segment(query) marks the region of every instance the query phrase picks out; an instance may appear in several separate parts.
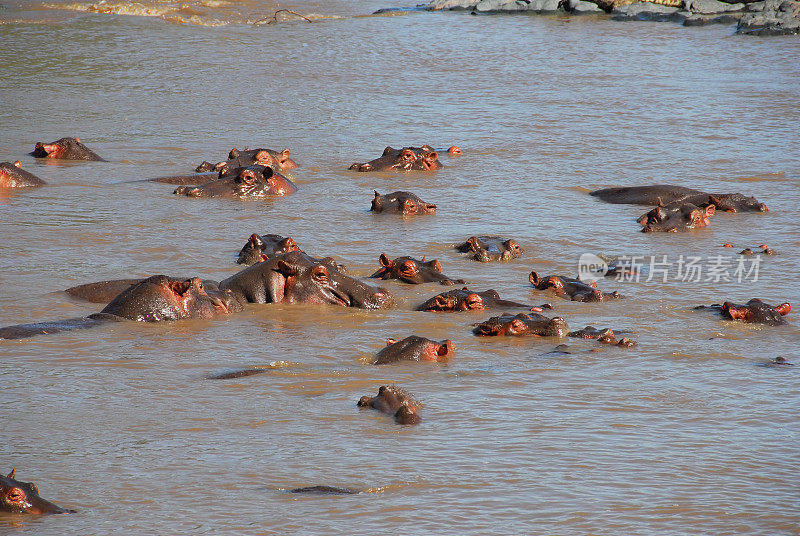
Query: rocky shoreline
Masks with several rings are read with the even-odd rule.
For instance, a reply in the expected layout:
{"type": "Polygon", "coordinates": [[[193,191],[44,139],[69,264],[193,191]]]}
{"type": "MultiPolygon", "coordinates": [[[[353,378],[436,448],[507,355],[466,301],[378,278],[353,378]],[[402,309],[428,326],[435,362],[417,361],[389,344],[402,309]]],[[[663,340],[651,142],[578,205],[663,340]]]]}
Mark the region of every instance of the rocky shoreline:
{"type": "Polygon", "coordinates": [[[657,0],[644,2],[632,0],[433,0],[428,4],[419,7],[430,11],[445,10],[470,10],[473,14],[490,13],[529,12],[542,14],[557,13],[610,15],[612,20],[625,21],[635,20],[658,21],[670,21],[689,26],[699,26],[713,24],[737,24],[736,33],[752,35],[800,35],[800,0],[747,0],[736,2],[713,0],[657,0]]]}

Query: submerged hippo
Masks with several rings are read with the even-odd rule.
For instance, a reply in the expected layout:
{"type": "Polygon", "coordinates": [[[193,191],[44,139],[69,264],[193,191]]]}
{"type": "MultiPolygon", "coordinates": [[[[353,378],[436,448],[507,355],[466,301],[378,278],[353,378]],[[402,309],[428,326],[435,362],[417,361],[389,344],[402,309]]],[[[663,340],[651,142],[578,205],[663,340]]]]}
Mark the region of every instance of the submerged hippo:
{"type": "Polygon", "coordinates": [[[711,309],[718,310],[724,318],[731,320],[737,320],[748,323],[758,323],[770,325],[783,325],[788,323],[783,317],[791,312],[791,307],[790,303],[786,302],[776,306],[770,305],[756,298],[752,298],[747,303],[742,305],[727,301],[721,305],[717,304],[709,306],[699,306],[694,309],[711,309]]]}
{"type": "Polygon", "coordinates": [[[293,251],[285,253],[277,254],[266,260],[249,267],[219,283],[219,289],[230,290],[240,303],[302,303],[325,304],[371,309],[392,307],[394,303],[393,299],[386,289],[373,288],[340,272],[336,263],[332,258],[316,259],[300,251],[293,251]]]}
{"type": "Polygon", "coordinates": [[[422,420],[416,411],[422,406],[410,395],[402,389],[392,386],[383,385],[379,389],[377,396],[373,397],[366,396],[362,396],[357,403],[357,407],[370,407],[392,416],[398,424],[409,425],[417,424],[422,420]]]}
{"type": "Polygon", "coordinates": [[[539,276],[534,270],[529,275],[529,280],[536,290],[547,290],[562,298],[574,301],[587,302],[598,302],[616,299],[621,297],[617,291],[607,294],[597,289],[596,282],[586,283],[578,279],[555,275],[544,277],[539,276]]]}
{"type": "Polygon", "coordinates": [[[250,237],[247,242],[238,253],[237,264],[244,264],[248,266],[267,259],[277,254],[293,251],[301,251],[295,242],[291,237],[285,237],[275,234],[269,234],[259,235],[254,233],[250,237]]]}
{"type": "Polygon", "coordinates": [[[560,317],[549,318],[537,313],[512,315],[505,313],[500,316],[494,317],[474,325],[473,334],[480,336],[541,336],[563,337],[567,335],[569,329],[565,320],[560,317]]]}
{"type": "Polygon", "coordinates": [[[51,514],[74,513],[76,511],[63,508],[42,498],[39,494],[38,487],[34,483],[15,480],[15,471],[13,470],[6,476],[0,476],[0,511],[17,514],[51,514]]]}
{"type": "Polygon", "coordinates": [[[17,188],[36,187],[46,185],[45,181],[37,177],[31,173],[21,169],[21,161],[12,162],[0,162],[0,188],[17,188]]]}
{"type": "MultiPolygon", "coordinates": [[[[420,147],[405,147],[401,149],[396,149],[386,146],[381,157],[365,163],[354,163],[348,169],[362,172],[379,171],[410,171],[414,170],[429,171],[440,169],[444,166],[439,162],[437,152],[427,144],[420,147]]],[[[454,154],[460,154],[460,148],[451,148],[454,154]]]]}
{"type": "Polygon", "coordinates": [[[206,290],[200,278],[181,280],[162,275],[156,275],[143,280],[131,286],[116,297],[99,313],[92,314],[87,317],[48,322],[25,324],[0,328],[0,339],[14,339],[31,337],[36,335],[91,328],[106,322],[129,320],[144,322],[155,322],[194,318],[209,318],[242,310],[241,306],[228,291],[206,290]]]}
{"type": "Polygon", "coordinates": [[[247,167],[253,165],[259,165],[272,168],[276,171],[284,172],[298,167],[297,163],[290,158],[290,153],[289,148],[279,152],[271,149],[262,148],[256,149],[246,149],[242,151],[234,148],[230,152],[227,160],[212,164],[205,161],[196,167],[196,172],[213,171],[219,172],[225,168],[232,169],[240,167],[247,167]]]}
{"type": "Polygon", "coordinates": [[[420,284],[430,282],[437,282],[444,285],[460,284],[464,284],[463,279],[453,279],[446,276],[441,273],[441,263],[437,260],[428,261],[415,259],[407,256],[400,257],[390,260],[386,255],[382,253],[379,258],[379,263],[383,267],[370,276],[372,278],[378,278],[383,280],[396,279],[412,284],[420,284]]]}
{"type": "Polygon", "coordinates": [[[594,339],[601,343],[616,345],[622,347],[631,347],[637,345],[634,341],[628,338],[624,338],[617,340],[615,332],[609,328],[599,329],[592,326],[587,326],[580,330],[571,332],[567,335],[570,337],[590,339],[594,339]]]}
{"type": "Polygon", "coordinates": [[[474,292],[465,287],[460,289],[443,292],[431,298],[419,306],[416,310],[423,311],[440,311],[438,312],[481,310],[492,308],[520,308],[540,311],[544,308],[552,308],[549,303],[539,307],[533,307],[529,305],[501,299],[498,293],[492,289],[481,292],[474,292]]]}
{"type": "Polygon", "coordinates": [[[173,193],[177,195],[184,195],[190,197],[233,197],[243,199],[256,199],[271,196],[285,196],[296,192],[297,188],[293,182],[271,168],[259,165],[230,169],[226,168],[220,173],[218,178],[197,186],[179,186],[173,193]]]}
{"type": "Polygon", "coordinates": [[[715,205],[715,209],[725,212],[768,212],[768,207],[753,197],[747,197],[739,193],[727,194],[713,194],[685,187],[670,185],[653,185],[651,186],[621,187],[602,189],[590,192],[590,194],[606,202],[618,204],[666,205],[678,202],[689,203],[699,206],[707,204],[715,205]]]}
{"type": "Polygon", "coordinates": [[[506,239],[496,236],[472,236],[463,243],[456,246],[456,249],[462,253],[469,253],[472,259],[482,262],[487,262],[501,260],[507,260],[521,257],[523,251],[518,242],[513,239],[506,239]]]}
{"type": "Polygon", "coordinates": [[[387,346],[378,352],[373,363],[377,365],[391,363],[408,360],[415,361],[437,362],[442,363],[450,361],[456,348],[450,340],[434,341],[414,334],[402,340],[387,339],[387,346]]]}
{"type": "Polygon", "coordinates": [[[37,142],[34,149],[30,154],[35,157],[40,158],[71,160],[100,161],[106,161],[86,147],[78,138],[69,137],[65,137],[48,144],[41,142],[37,142]]]}
{"type": "Polygon", "coordinates": [[[637,222],[643,226],[641,232],[677,232],[706,227],[710,224],[710,217],[714,215],[716,209],[713,204],[704,204],[700,206],[684,201],[677,201],[667,205],[659,205],[638,218],[637,222]]]}
{"type": "Polygon", "coordinates": [[[371,211],[376,213],[389,212],[393,213],[398,212],[404,215],[425,214],[432,214],[436,212],[436,205],[432,203],[427,203],[411,192],[402,191],[398,191],[383,195],[374,190],[374,196],[371,206],[371,211]]]}

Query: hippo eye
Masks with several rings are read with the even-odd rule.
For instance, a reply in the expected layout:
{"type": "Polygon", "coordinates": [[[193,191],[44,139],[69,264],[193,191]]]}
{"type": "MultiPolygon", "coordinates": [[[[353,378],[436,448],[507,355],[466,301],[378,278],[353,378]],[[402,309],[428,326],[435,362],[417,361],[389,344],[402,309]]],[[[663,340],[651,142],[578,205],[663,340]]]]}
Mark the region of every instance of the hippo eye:
{"type": "Polygon", "coordinates": [[[406,161],[411,161],[412,163],[415,159],[416,161],[416,156],[414,152],[410,150],[404,150],[401,154],[401,158],[406,161]]]}
{"type": "Polygon", "coordinates": [[[508,330],[510,333],[516,335],[524,332],[526,328],[525,324],[522,320],[514,319],[510,324],[508,330]]]}
{"type": "Polygon", "coordinates": [[[468,309],[483,309],[483,300],[479,295],[475,294],[470,294],[466,299],[466,305],[468,309]]]}
{"type": "Polygon", "coordinates": [[[26,498],[26,494],[22,489],[15,487],[7,491],[6,496],[7,500],[12,503],[20,503],[24,502],[26,498]]]}
{"type": "Polygon", "coordinates": [[[407,261],[403,263],[400,269],[400,272],[405,275],[414,275],[418,272],[418,268],[416,263],[412,261],[407,261]]]}

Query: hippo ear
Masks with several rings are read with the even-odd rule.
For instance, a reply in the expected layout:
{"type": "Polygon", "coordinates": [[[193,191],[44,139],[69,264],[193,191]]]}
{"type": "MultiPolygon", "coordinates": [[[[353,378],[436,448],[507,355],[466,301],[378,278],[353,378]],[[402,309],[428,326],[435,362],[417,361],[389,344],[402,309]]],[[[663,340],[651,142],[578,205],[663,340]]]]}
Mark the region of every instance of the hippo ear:
{"type": "Polygon", "coordinates": [[[377,190],[373,190],[374,192],[375,198],[376,200],[380,198],[381,197],[379,193],[378,194],[377,190]]]}
{"type": "Polygon", "coordinates": [[[379,258],[379,261],[382,266],[386,268],[390,268],[393,264],[393,262],[385,255],[387,254],[382,253],[379,258]]]}
{"type": "Polygon", "coordinates": [[[13,467],[11,471],[7,476],[7,478],[11,479],[15,479],[15,470],[13,467]]]}
{"type": "MultiPolygon", "coordinates": [[[[705,207],[705,217],[709,217],[715,214],[716,208],[714,204],[709,204],[709,205],[705,207]]],[[[735,209],[733,209],[733,212],[735,212],[735,209]]],[[[729,212],[731,211],[727,210],[725,210],[729,212]]]]}
{"type": "Polygon", "coordinates": [[[229,159],[234,159],[240,156],[240,153],[238,149],[234,148],[233,147],[229,153],[229,159]]]}
{"type": "Polygon", "coordinates": [[[535,286],[539,284],[540,278],[536,272],[535,271],[531,271],[529,275],[529,281],[535,286]]]}
{"type": "Polygon", "coordinates": [[[383,154],[383,156],[386,156],[390,154],[396,150],[389,146],[388,146],[384,149],[383,154]]]}
{"type": "Polygon", "coordinates": [[[657,197],[657,207],[663,207],[665,206],[663,202],[661,196],[657,197]]]}
{"type": "Polygon", "coordinates": [[[447,357],[454,349],[454,345],[449,339],[442,342],[439,346],[437,350],[437,356],[442,357],[447,357]]]}
{"type": "Polygon", "coordinates": [[[385,345],[390,346],[398,342],[396,339],[388,338],[385,345]]]}
{"type": "Polygon", "coordinates": [[[441,272],[442,266],[441,268],[441,264],[437,259],[433,259],[435,260],[432,260],[427,263],[429,267],[437,271],[441,272]]]}
{"type": "Polygon", "coordinates": [[[280,154],[281,158],[284,160],[289,158],[290,156],[290,151],[287,147],[287,149],[284,149],[280,154]]]}
{"type": "Polygon", "coordinates": [[[791,307],[790,303],[786,302],[779,305],[775,308],[777,312],[784,316],[791,312],[791,307]]]}
{"type": "Polygon", "coordinates": [[[299,273],[296,267],[291,266],[283,260],[277,260],[277,267],[273,269],[273,270],[278,272],[282,274],[286,277],[295,276],[299,273]]]}
{"type": "Polygon", "coordinates": [[[21,168],[21,161],[18,160],[14,162],[13,165],[18,168],[21,168]]]}

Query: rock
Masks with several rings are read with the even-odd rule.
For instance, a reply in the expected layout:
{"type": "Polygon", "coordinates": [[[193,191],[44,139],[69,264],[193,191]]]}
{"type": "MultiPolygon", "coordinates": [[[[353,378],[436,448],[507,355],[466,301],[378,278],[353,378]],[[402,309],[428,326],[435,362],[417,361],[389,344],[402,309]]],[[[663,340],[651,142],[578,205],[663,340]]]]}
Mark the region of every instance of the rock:
{"type": "Polygon", "coordinates": [[[432,11],[445,9],[450,10],[463,10],[472,9],[475,7],[479,0],[433,0],[427,5],[427,9],[432,11]]]}
{"type": "Polygon", "coordinates": [[[763,11],[759,13],[746,13],[740,20],[736,31],[741,34],[758,35],[800,35],[800,2],[789,0],[765,0],[765,5],[763,11]]]}
{"type": "Polygon", "coordinates": [[[566,5],[567,10],[573,14],[589,14],[604,13],[604,11],[595,3],[583,0],[567,0],[566,5]]]}
{"type": "Polygon", "coordinates": [[[513,12],[517,11],[550,12],[559,11],[561,0],[479,0],[474,9],[478,12],[513,12]]]}
{"type": "Polygon", "coordinates": [[[702,14],[712,14],[723,13],[733,11],[742,11],[745,7],[744,3],[726,3],[715,0],[684,0],[684,9],[693,13],[702,14]]]}
{"type": "Polygon", "coordinates": [[[763,11],[765,6],[765,2],[762,0],[762,1],[747,3],[746,6],[747,11],[752,12],[761,12],[763,11]]]}
{"type": "Polygon", "coordinates": [[[683,22],[689,14],[677,7],[673,7],[647,2],[637,2],[637,3],[619,6],[612,10],[612,20],[619,21],[666,21],[683,22]]]}
{"type": "Polygon", "coordinates": [[[709,15],[694,14],[689,16],[684,20],[683,25],[688,27],[693,26],[705,26],[715,24],[736,24],[743,15],[743,13],[725,13],[727,14],[709,16],[709,15]]]}

